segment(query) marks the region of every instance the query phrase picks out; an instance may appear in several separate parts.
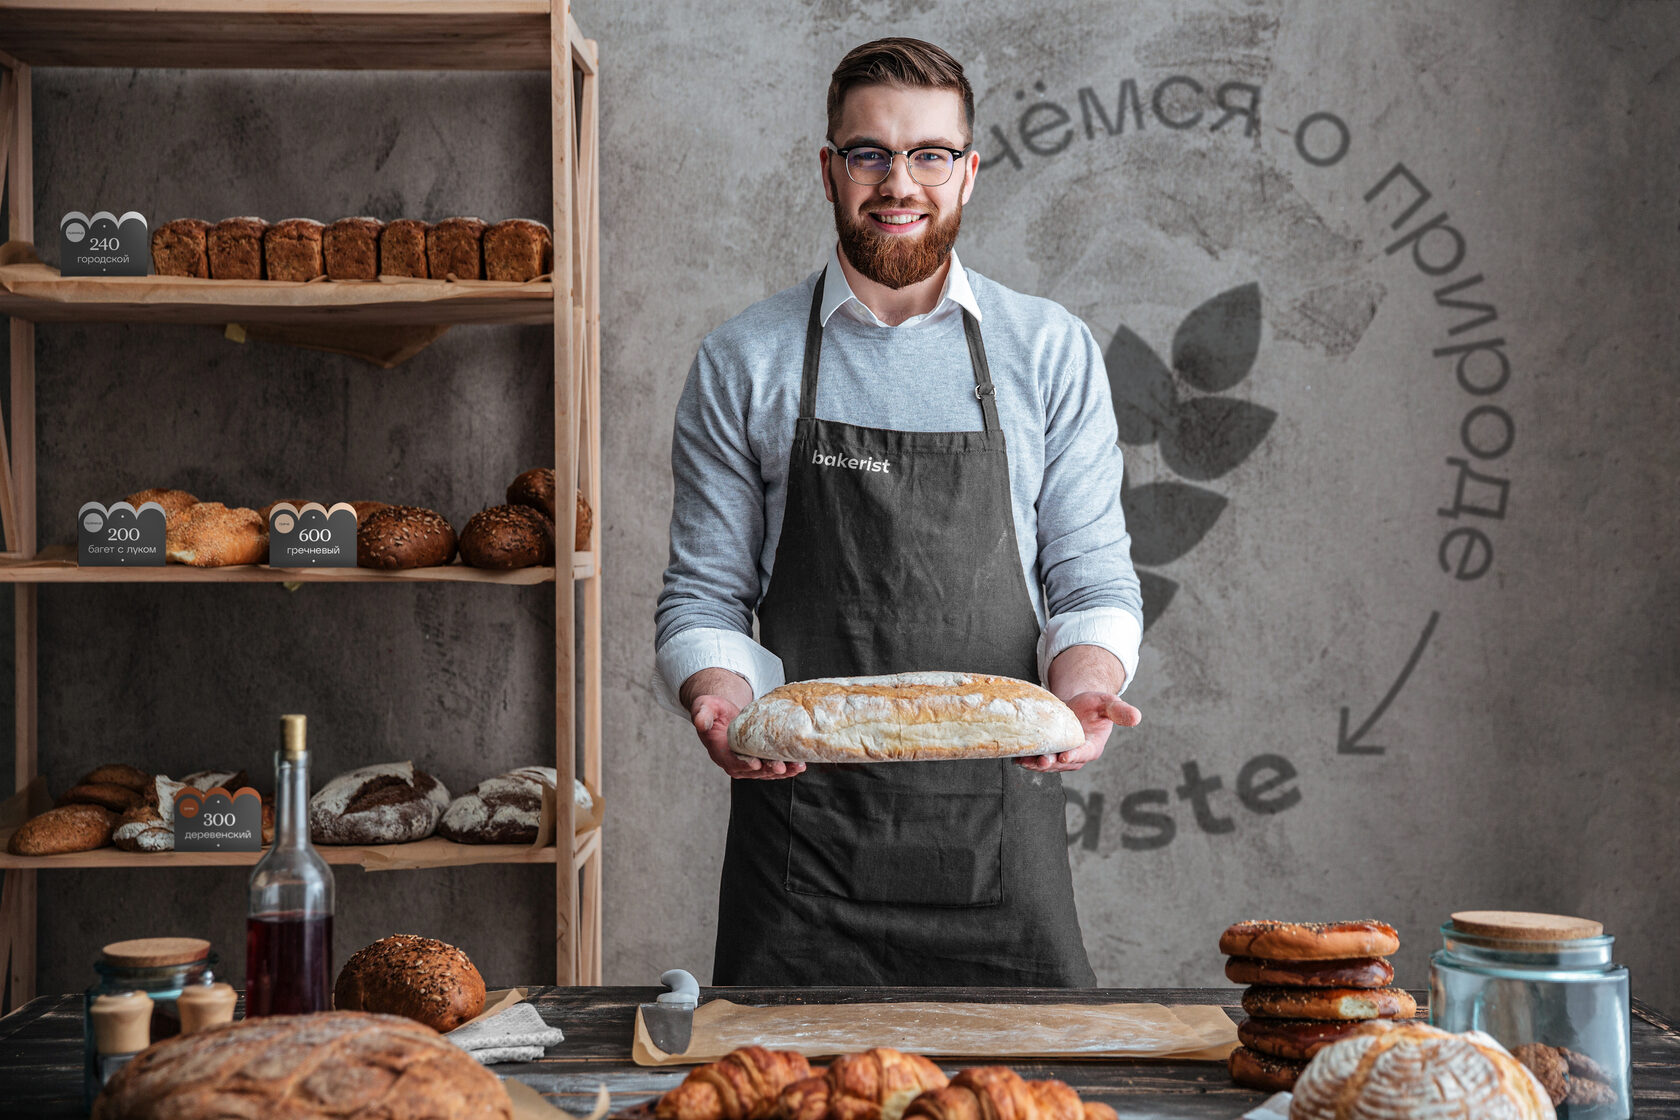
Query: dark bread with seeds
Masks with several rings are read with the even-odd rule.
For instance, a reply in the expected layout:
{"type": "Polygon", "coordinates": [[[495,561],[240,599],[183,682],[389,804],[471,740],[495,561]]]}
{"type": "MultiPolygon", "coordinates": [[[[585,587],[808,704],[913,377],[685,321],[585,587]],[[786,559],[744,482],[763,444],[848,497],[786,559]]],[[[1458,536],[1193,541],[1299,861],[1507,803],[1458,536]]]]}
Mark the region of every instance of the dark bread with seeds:
{"type": "Polygon", "coordinates": [[[554,563],[554,532],[552,522],[535,509],[520,505],[500,505],[481,511],[473,516],[462,530],[460,549],[463,562],[474,567],[504,570],[554,563]]]}
{"type": "Polygon", "coordinates": [[[447,565],[453,559],[456,549],[456,534],[447,520],[434,511],[420,507],[402,506],[384,506],[362,517],[359,512],[357,560],[359,566],[389,570],[447,565]]]}
{"type": "Polygon", "coordinates": [[[340,1010],[379,1012],[403,1016],[447,1034],[483,1011],[487,989],[480,973],[462,950],[441,941],[403,933],[381,939],[353,954],[337,977],[334,989],[334,1008],[340,1010]]]}

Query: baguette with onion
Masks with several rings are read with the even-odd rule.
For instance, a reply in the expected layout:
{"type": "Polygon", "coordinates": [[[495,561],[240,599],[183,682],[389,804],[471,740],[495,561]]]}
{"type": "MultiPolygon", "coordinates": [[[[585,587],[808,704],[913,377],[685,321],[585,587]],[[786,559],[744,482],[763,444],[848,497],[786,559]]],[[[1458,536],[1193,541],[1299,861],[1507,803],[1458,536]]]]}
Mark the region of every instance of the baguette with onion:
{"type": "Polygon", "coordinates": [[[728,728],[729,746],[737,754],[771,760],[829,763],[995,758],[1050,754],[1073,749],[1085,742],[1081,721],[1059,698],[1038,686],[1013,678],[954,672],[913,672],[883,676],[815,679],[786,684],[761,697],[741,711],[728,728]]]}

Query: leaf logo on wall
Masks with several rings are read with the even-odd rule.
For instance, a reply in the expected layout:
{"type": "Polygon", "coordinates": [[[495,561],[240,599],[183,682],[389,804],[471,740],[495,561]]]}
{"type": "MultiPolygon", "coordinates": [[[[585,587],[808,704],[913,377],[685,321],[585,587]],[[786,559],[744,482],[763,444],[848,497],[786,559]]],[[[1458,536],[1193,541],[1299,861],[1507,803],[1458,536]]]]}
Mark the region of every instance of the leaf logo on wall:
{"type": "MultiPolygon", "coordinates": [[[[1189,313],[1173,338],[1170,367],[1133,331],[1121,325],[1104,353],[1121,443],[1135,446],[1158,444],[1163,462],[1181,478],[1207,482],[1221,477],[1242,464],[1264,439],[1278,414],[1260,405],[1225,396],[1250,374],[1259,348],[1261,307],[1258,284],[1251,283],[1219,294],[1189,313]]],[[[1182,557],[1199,543],[1222,514],[1228,499],[1211,489],[1172,479],[1132,488],[1128,471],[1122,494],[1143,599],[1145,631],[1163,614],[1180,584],[1151,570],[1182,557]]]]}

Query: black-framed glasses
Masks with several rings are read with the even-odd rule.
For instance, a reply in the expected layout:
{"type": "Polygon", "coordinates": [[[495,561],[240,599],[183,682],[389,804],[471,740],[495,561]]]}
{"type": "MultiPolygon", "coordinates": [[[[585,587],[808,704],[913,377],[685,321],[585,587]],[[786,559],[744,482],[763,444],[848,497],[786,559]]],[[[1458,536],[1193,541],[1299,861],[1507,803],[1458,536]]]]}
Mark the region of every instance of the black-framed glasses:
{"type": "Polygon", "coordinates": [[[951,177],[955,164],[971,150],[931,146],[908,150],[893,150],[872,146],[834,147],[830,148],[844,160],[848,177],[858,185],[879,185],[890,176],[894,156],[904,155],[911,178],[920,185],[932,187],[945,184],[951,177]]]}

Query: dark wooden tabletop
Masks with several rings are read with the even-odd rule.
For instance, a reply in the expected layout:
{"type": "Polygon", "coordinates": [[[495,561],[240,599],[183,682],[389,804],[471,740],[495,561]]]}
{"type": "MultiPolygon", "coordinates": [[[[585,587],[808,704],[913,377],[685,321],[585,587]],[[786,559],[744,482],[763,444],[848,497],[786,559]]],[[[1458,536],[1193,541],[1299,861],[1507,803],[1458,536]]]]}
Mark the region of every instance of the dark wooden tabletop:
{"type": "MultiPolygon", "coordinates": [[[[681,1079],[686,1067],[650,1069],[634,1066],[629,1055],[635,1005],[652,999],[662,988],[531,988],[531,999],[547,1022],[564,1030],[567,1039],[539,1062],[493,1065],[494,1072],[522,1080],[571,1113],[587,1114],[602,1083],[611,1091],[615,1111],[624,1111],[667,1090],[681,1079]]],[[[1086,1096],[1113,1106],[1123,1120],[1198,1118],[1234,1120],[1267,1096],[1233,1086],[1222,1062],[1079,1060],[1009,1063],[1028,1078],[1060,1077],[1086,1096]]],[[[82,1031],[81,995],[39,997],[0,1021],[0,1113],[8,1117],[75,1117],[85,1115],[81,1101],[82,1031]]],[[[954,1002],[1146,1002],[1219,1005],[1240,1022],[1239,988],[1220,989],[782,989],[704,988],[701,998],[724,997],[745,1004],[877,1002],[927,1000],[954,1002]]],[[[1636,1001],[1632,1019],[1634,1116],[1640,1119],[1680,1117],[1680,1035],[1671,1023],[1636,1001]]],[[[949,1072],[970,1063],[940,1062],[949,1072]]]]}

